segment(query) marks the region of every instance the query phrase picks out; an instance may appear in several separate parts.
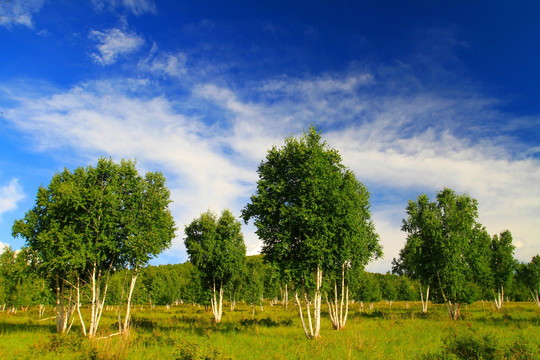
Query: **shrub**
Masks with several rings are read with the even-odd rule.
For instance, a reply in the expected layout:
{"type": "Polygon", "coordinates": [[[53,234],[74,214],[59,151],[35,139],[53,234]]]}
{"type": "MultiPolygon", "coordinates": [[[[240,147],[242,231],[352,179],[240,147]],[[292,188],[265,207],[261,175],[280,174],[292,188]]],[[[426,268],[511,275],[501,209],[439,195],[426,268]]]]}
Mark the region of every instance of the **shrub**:
{"type": "Polygon", "coordinates": [[[174,360],[220,360],[231,359],[223,356],[218,350],[216,350],[202,344],[186,340],[181,342],[178,348],[174,353],[174,360]]]}
{"type": "Polygon", "coordinates": [[[493,334],[478,332],[472,329],[458,333],[452,333],[443,340],[444,345],[442,351],[438,353],[427,354],[423,356],[423,360],[433,360],[438,359],[451,360],[458,359],[469,360],[473,359],[492,360],[501,360],[505,359],[512,360],[531,360],[540,358],[540,353],[536,347],[529,343],[526,339],[520,338],[510,345],[506,346],[493,334]]]}

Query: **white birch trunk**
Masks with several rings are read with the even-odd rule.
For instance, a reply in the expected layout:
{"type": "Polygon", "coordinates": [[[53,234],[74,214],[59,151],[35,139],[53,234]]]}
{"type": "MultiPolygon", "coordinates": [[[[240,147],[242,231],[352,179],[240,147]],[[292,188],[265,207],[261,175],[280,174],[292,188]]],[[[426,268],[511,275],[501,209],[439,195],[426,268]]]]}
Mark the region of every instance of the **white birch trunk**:
{"type": "Polygon", "coordinates": [[[494,303],[497,310],[501,310],[503,306],[504,298],[504,289],[502,285],[497,289],[497,293],[493,292],[494,294],[494,303]]]}
{"type": "Polygon", "coordinates": [[[306,302],[306,309],[308,320],[308,325],[306,325],[303,314],[302,307],[301,303],[298,297],[298,293],[295,291],[295,301],[298,307],[300,317],[305,334],[308,339],[320,338],[320,317],[322,301],[322,296],[320,291],[322,284],[322,279],[323,273],[318,266],[315,274],[316,280],[316,289],[312,301],[308,299],[307,293],[304,292],[304,298],[306,302]],[[313,315],[312,317],[311,310],[311,305],[313,305],[313,315]]]}
{"type": "Polygon", "coordinates": [[[342,265],[341,293],[339,296],[338,293],[337,281],[335,282],[334,291],[334,301],[329,301],[327,296],[326,299],[329,313],[334,329],[339,330],[344,328],[347,320],[349,304],[348,291],[348,286],[345,286],[345,264],[342,265]],[[344,311],[344,305],[345,307],[345,314],[344,311]]]}
{"type": "Polygon", "coordinates": [[[70,292],[69,297],[66,298],[65,289],[66,285],[66,281],[58,278],[57,282],[56,293],[57,297],[56,304],[56,314],[57,332],[62,333],[69,333],[70,326],[68,329],[68,323],[69,319],[75,310],[75,308],[72,303],[73,299],[72,288],[70,288],[70,292]]]}
{"type": "Polygon", "coordinates": [[[428,311],[429,297],[430,287],[429,283],[427,287],[425,301],[424,298],[423,291],[421,283],[419,284],[421,299],[422,311],[423,313],[427,313],[428,311]]]}
{"type": "Polygon", "coordinates": [[[531,295],[535,304],[539,307],[540,307],[540,295],[538,290],[533,291],[531,288],[529,288],[531,295]]]}
{"type": "Polygon", "coordinates": [[[215,323],[219,323],[221,321],[222,315],[222,305],[223,293],[223,289],[222,282],[220,285],[219,292],[220,293],[216,294],[215,280],[214,279],[213,286],[213,295],[211,299],[211,305],[212,311],[214,318],[215,323]]]}
{"type": "Polygon", "coordinates": [[[77,303],[76,307],[79,317],[81,324],[82,330],[85,337],[87,336],[86,326],[85,325],[80,309],[81,302],[80,295],[80,279],[81,278],[77,277],[77,283],[76,287],[77,297],[77,303]]]}
{"type": "MultiPolygon", "coordinates": [[[[97,270],[96,262],[95,264],[94,262],[90,279],[90,284],[92,293],[91,300],[91,305],[90,322],[87,334],[88,338],[93,338],[97,333],[98,328],[99,324],[101,318],[106,297],[107,293],[110,276],[110,269],[106,271],[105,284],[104,283],[103,293],[101,293],[101,287],[100,285],[102,277],[101,270],[97,270]]],[[[81,317],[81,323],[84,329],[84,323],[81,317]]]]}
{"type": "Polygon", "coordinates": [[[123,333],[128,334],[130,329],[131,303],[133,293],[137,278],[138,278],[138,273],[136,272],[134,273],[133,273],[131,278],[130,287],[128,294],[126,306],[126,312],[122,331],[123,333]]]}

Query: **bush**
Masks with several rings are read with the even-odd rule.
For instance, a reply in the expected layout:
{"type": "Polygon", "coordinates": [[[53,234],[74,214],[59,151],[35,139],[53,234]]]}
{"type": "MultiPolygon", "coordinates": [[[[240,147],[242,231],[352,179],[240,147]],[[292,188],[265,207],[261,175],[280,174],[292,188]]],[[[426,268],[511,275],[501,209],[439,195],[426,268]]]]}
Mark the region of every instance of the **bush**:
{"type": "Polygon", "coordinates": [[[220,360],[231,359],[223,356],[218,350],[212,349],[205,345],[190,341],[184,340],[179,346],[179,347],[174,353],[174,360],[220,360]]]}
{"type": "Polygon", "coordinates": [[[478,332],[472,329],[458,333],[449,334],[443,341],[444,344],[442,352],[431,354],[426,354],[422,359],[427,360],[443,359],[448,360],[460,359],[467,360],[475,359],[490,360],[501,360],[505,359],[514,360],[531,360],[540,358],[540,353],[537,348],[529,343],[526,339],[520,338],[510,345],[506,346],[493,334],[478,332]]]}

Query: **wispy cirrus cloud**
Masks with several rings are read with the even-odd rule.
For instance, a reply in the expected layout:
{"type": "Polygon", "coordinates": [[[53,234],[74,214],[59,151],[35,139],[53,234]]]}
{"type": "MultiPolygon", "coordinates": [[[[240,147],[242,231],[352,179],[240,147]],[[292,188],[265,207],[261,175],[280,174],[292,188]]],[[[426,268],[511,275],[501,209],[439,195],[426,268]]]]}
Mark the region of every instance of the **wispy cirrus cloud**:
{"type": "Polygon", "coordinates": [[[113,28],[105,31],[92,30],[89,34],[90,39],[97,42],[97,51],[91,54],[92,59],[97,63],[101,65],[110,65],[116,62],[118,58],[132,53],[138,50],[145,43],[144,39],[134,32],[132,32],[117,28],[113,28]]]}
{"type": "Polygon", "coordinates": [[[0,5],[0,25],[10,28],[14,25],[18,25],[25,26],[29,28],[33,28],[33,15],[41,10],[44,0],[12,0],[10,1],[3,1],[0,5]]]}
{"type": "Polygon", "coordinates": [[[155,2],[151,0],[92,0],[93,5],[96,9],[101,11],[106,10],[115,10],[122,7],[127,9],[136,15],[141,15],[146,13],[150,13],[154,14],[157,13],[157,8],[155,2]]]}

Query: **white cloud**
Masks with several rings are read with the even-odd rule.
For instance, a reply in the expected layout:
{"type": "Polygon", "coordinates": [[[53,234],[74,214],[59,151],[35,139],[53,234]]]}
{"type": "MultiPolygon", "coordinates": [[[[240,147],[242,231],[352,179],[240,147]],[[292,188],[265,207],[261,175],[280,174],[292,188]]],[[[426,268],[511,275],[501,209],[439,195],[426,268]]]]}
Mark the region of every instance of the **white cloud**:
{"type": "Polygon", "coordinates": [[[17,179],[12,179],[8,184],[0,187],[0,221],[3,214],[7,212],[15,210],[17,207],[17,205],[25,196],[24,192],[19,184],[17,179]]]}
{"type": "Polygon", "coordinates": [[[33,28],[33,23],[32,16],[40,10],[43,4],[44,0],[13,0],[9,1],[3,1],[0,5],[0,24],[8,28],[15,24],[33,28]]]}
{"type": "Polygon", "coordinates": [[[110,10],[114,10],[120,7],[124,7],[132,12],[136,15],[141,15],[147,13],[157,14],[157,8],[155,2],[151,0],[91,0],[97,10],[103,10],[106,8],[110,10]]]}
{"type": "Polygon", "coordinates": [[[138,66],[140,70],[147,72],[159,77],[182,78],[187,72],[187,66],[186,68],[187,56],[181,52],[176,53],[162,52],[158,52],[157,46],[153,44],[150,54],[147,58],[139,62],[138,66]]]}
{"type": "MultiPolygon", "coordinates": [[[[512,139],[511,134],[500,133],[499,123],[511,129],[522,121],[497,111],[495,100],[482,98],[473,93],[454,91],[451,97],[435,91],[383,91],[388,82],[369,73],[359,72],[339,76],[329,75],[311,79],[283,79],[268,81],[244,94],[227,87],[204,83],[196,83],[188,96],[172,100],[164,96],[149,96],[153,82],[116,79],[90,83],[50,96],[22,100],[19,107],[6,112],[6,118],[25,132],[35,135],[41,150],[66,147],[75,150],[88,161],[95,161],[95,155],[110,155],[116,158],[137,158],[141,168],[162,170],[168,178],[174,202],[173,210],[179,229],[179,237],[166,255],[184,254],[182,236],[183,226],[208,208],[219,211],[227,206],[238,214],[253,190],[257,178],[256,167],[271,146],[283,144],[283,137],[298,133],[311,123],[325,128],[324,137],[329,145],[341,151],[345,165],[354,170],[361,181],[378,192],[372,198],[373,217],[385,251],[385,258],[368,267],[377,271],[389,271],[392,258],[397,256],[405,237],[399,230],[407,201],[423,191],[432,194],[446,186],[460,193],[466,192],[480,201],[480,220],[492,235],[510,228],[519,247],[516,253],[519,259],[528,261],[540,246],[539,228],[540,198],[540,164],[537,159],[516,154],[527,154],[528,146],[512,139]],[[382,197],[385,203],[377,203],[382,197]]],[[[248,248],[255,251],[261,246],[249,225],[244,233],[248,248]]],[[[167,57],[152,56],[147,63],[167,57]]],[[[155,67],[161,71],[166,67],[155,67]]]]}
{"type": "Polygon", "coordinates": [[[113,28],[103,32],[95,30],[91,31],[89,35],[89,38],[98,42],[97,48],[98,52],[96,53],[92,53],[93,60],[99,64],[104,65],[110,65],[116,62],[119,56],[125,56],[138,50],[145,43],[144,39],[133,32],[128,32],[117,28],[113,28]]]}

